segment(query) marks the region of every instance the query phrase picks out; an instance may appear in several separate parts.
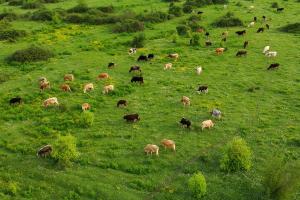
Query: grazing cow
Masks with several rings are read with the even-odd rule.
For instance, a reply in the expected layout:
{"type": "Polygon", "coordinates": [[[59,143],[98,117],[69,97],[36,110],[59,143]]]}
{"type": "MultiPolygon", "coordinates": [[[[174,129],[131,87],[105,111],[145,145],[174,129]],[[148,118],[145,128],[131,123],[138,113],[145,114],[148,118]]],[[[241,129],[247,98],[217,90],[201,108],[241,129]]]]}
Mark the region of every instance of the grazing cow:
{"type": "Polygon", "coordinates": [[[196,71],[197,75],[200,75],[202,72],[203,71],[201,66],[197,67],[196,66],[196,71]]]}
{"type": "Polygon", "coordinates": [[[245,41],[243,45],[244,50],[248,45],[250,43],[247,41],[245,41]]]}
{"type": "Polygon", "coordinates": [[[147,144],[144,149],[144,152],[148,155],[150,152],[151,156],[154,152],[158,157],[159,153],[159,147],[157,145],[151,144],[147,144]]]}
{"type": "Polygon", "coordinates": [[[171,53],[173,54],[169,54],[168,57],[176,60],[179,58],[179,54],[177,53],[171,53]]]}
{"type": "Polygon", "coordinates": [[[186,126],[186,128],[190,128],[191,124],[191,121],[187,119],[183,118],[182,118],[180,122],[183,127],[186,126]]]}
{"type": "Polygon", "coordinates": [[[270,29],[270,28],[269,24],[266,24],[266,28],[269,29],[270,29]]]}
{"type": "Polygon", "coordinates": [[[264,32],[264,28],[262,27],[260,27],[257,31],[257,33],[264,32]]]}
{"type": "Polygon", "coordinates": [[[44,146],[37,151],[37,157],[44,157],[48,156],[52,153],[52,149],[53,150],[51,145],[46,145],[44,146]]]}
{"type": "Polygon", "coordinates": [[[113,91],[114,89],[114,85],[107,85],[103,87],[103,89],[102,93],[104,94],[108,94],[108,93],[113,91]]]}
{"type": "Polygon", "coordinates": [[[205,12],[201,11],[198,11],[197,14],[203,14],[205,12]]]}
{"type": "Polygon", "coordinates": [[[164,70],[171,69],[172,67],[172,63],[167,63],[166,65],[165,63],[164,70]]]}
{"type": "Polygon", "coordinates": [[[52,88],[50,86],[50,82],[46,80],[47,81],[41,81],[40,84],[40,90],[48,89],[52,88]]]}
{"type": "Polygon", "coordinates": [[[109,78],[109,74],[107,73],[100,73],[97,78],[97,80],[104,79],[108,79],[109,78]]]}
{"type": "Polygon", "coordinates": [[[147,58],[149,59],[147,60],[150,60],[154,58],[154,54],[148,54],[147,58]]]}
{"type": "Polygon", "coordinates": [[[270,50],[270,46],[265,46],[262,52],[264,54],[268,51],[270,50]]]}
{"type": "Polygon", "coordinates": [[[93,83],[89,83],[85,85],[84,86],[84,91],[83,89],[84,93],[85,93],[89,91],[94,90],[94,88],[93,83]]]}
{"type": "Polygon", "coordinates": [[[275,51],[267,51],[265,54],[266,57],[276,57],[277,56],[277,52],[275,51]]]}
{"type": "Polygon", "coordinates": [[[47,82],[47,78],[45,77],[39,77],[38,82],[39,80],[39,83],[43,82],[47,82]]]}
{"type": "Polygon", "coordinates": [[[256,16],[253,18],[254,22],[257,22],[257,17],[256,16]]]}
{"type": "Polygon", "coordinates": [[[144,55],[141,55],[139,56],[137,61],[148,61],[148,57],[144,55]]]}
{"type": "Polygon", "coordinates": [[[135,54],[137,52],[137,48],[130,48],[128,52],[129,54],[130,55],[135,54]]]}
{"type": "Polygon", "coordinates": [[[43,103],[44,107],[47,107],[51,105],[59,105],[58,101],[56,97],[54,97],[46,99],[43,103]]]}
{"type": "Polygon", "coordinates": [[[174,152],[176,148],[175,143],[173,140],[165,139],[164,138],[161,142],[161,143],[164,147],[165,149],[169,148],[167,149],[172,149],[174,152]]]}
{"type": "Polygon", "coordinates": [[[207,46],[211,46],[212,44],[212,42],[210,41],[206,41],[205,44],[207,46]]]}
{"type": "Polygon", "coordinates": [[[210,128],[214,126],[214,122],[213,124],[212,120],[206,120],[202,122],[201,125],[203,131],[205,128],[211,129],[210,128]]]}
{"type": "Polygon", "coordinates": [[[253,27],[255,24],[254,20],[253,22],[250,22],[248,26],[249,27],[253,27]]]}
{"type": "Polygon", "coordinates": [[[199,93],[208,93],[208,86],[199,86],[198,90],[196,91],[199,93]]]}
{"type": "Polygon", "coordinates": [[[223,52],[227,49],[223,48],[216,48],[215,52],[216,52],[217,55],[223,54],[223,52]]]}
{"type": "Polygon", "coordinates": [[[181,102],[182,102],[184,106],[190,106],[190,101],[189,97],[185,96],[183,96],[181,100],[181,102]]]}
{"type": "Polygon", "coordinates": [[[82,106],[81,106],[83,111],[90,110],[91,108],[90,104],[88,103],[83,103],[82,106]]]}
{"type": "Polygon", "coordinates": [[[132,76],[131,83],[136,82],[134,83],[139,82],[141,84],[145,83],[144,82],[144,81],[143,77],[135,76],[133,78],[132,76]]]}
{"type": "Polygon", "coordinates": [[[221,112],[221,111],[217,109],[213,109],[211,112],[211,114],[212,116],[217,118],[221,118],[222,113],[221,112]]]}
{"type": "Polygon", "coordinates": [[[72,74],[65,74],[64,77],[64,81],[73,81],[74,79],[74,75],[72,74]]]}
{"type": "Polygon", "coordinates": [[[277,12],[280,12],[284,10],[284,8],[277,8],[277,12]]]}
{"type": "Polygon", "coordinates": [[[127,105],[127,101],[125,100],[119,100],[117,103],[117,107],[123,106],[126,107],[127,105]]]}
{"type": "Polygon", "coordinates": [[[133,71],[137,71],[141,72],[141,70],[140,66],[132,66],[129,71],[129,73],[133,71]]]}
{"type": "Polygon", "coordinates": [[[281,65],[278,63],[272,63],[267,69],[269,70],[276,69],[281,65]]]}
{"type": "Polygon", "coordinates": [[[130,115],[126,115],[122,118],[124,119],[128,122],[135,122],[140,120],[140,118],[138,114],[128,114],[130,115]]]}
{"type": "Polygon", "coordinates": [[[246,34],[246,30],[241,30],[243,31],[236,31],[235,33],[240,36],[246,34]]]}
{"type": "Polygon", "coordinates": [[[71,92],[71,89],[69,85],[67,84],[62,84],[60,88],[63,90],[61,91],[70,92],[71,92]]]}
{"type": "Polygon", "coordinates": [[[108,65],[108,68],[112,68],[116,66],[116,64],[112,62],[111,61],[108,65]]]}
{"type": "Polygon", "coordinates": [[[21,104],[22,102],[22,98],[18,97],[16,97],[11,99],[10,98],[9,104],[12,105],[17,104],[21,104]]]}
{"type": "Polygon", "coordinates": [[[246,56],[247,55],[247,51],[245,50],[239,50],[236,54],[237,57],[246,56]]]}

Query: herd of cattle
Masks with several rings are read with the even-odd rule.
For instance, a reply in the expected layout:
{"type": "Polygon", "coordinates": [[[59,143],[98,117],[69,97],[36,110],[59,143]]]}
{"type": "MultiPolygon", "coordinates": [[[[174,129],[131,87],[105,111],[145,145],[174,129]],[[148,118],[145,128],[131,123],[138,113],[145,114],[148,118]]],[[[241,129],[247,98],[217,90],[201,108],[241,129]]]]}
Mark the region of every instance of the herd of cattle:
{"type": "MultiPolygon", "coordinates": [[[[136,65],[129,68],[129,73],[136,72],[140,74],[140,75],[132,77],[131,82],[142,84],[144,83],[144,79],[141,75],[142,68],[136,65]]],[[[61,90],[65,92],[70,92],[72,91],[69,83],[75,80],[74,75],[72,74],[65,74],[63,78],[65,82],[60,87],[61,90]]],[[[159,154],[159,147],[154,144],[147,144],[144,149],[145,154],[159,154]]],[[[51,145],[46,145],[37,151],[37,156],[44,157],[52,153],[52,149],[51,145]]],[[[51,89],[50,82],[45,76],[38,79],[40,90],[51,89]]],[[[56,106],[60,106],[57,97],[52,97],[43,101],[43,107],[56,106]]],[[[123,119],[129,122],[136,122],[140,120],[140,114],[134,113],[123,116],[123,119]]],[[[161,142],[162,146],[175,151],[175,141],[168,139],[163,139],[161,142]]],[[[266,57],[277,57],[277,51],[270,51],[270,46],[265,46],[262,52],[266,57]]],[[[215,124],[210,118],[201,123],[202,130],[212,128],[215,124]]],[[[145,62],[154,59],[154,54],[149,54],[147,55],[140,55],[137,59],[138,62],[145,62]]],[[[237,57],[247,55],[247,48],[249,44],[249,41],[244,41],[243,50],[239,50],[236,54],[237,57]]],[[[104,86],[102,92],[105,95],[115,90],[114,85],[110,84],[104,86]]],[[[179,122],[183,127],[190,128],[192,124],[190,120],[183,117],[179,122]]],[[[88,83],[83,86],[83,92],[86,93],[95,89],[93,83],[88,83]]],[[[211,116],[220,120],[222,114],[221,111],[215,108],[211,112],[211,116]]],[[[190,106],[191,102],[189,97],[182,95],[181,102],[184,106],[190,106]]],[[[197,90],[198,93],[208,93],[208,86],[204,85],[200,85],[197,90]]],[[[9,101],[10,105],[22,103],[22,98],[16,97],[9,101]]],[[[179,58],[179,53],[172,53],[166,56],[176,62],[179,58]]],[[[110,78],[109,73],[101,73],[97,76],[97,80],[106,79],[110,78]]],[[[215,48],[216,55],[222,55],[227,49],[226,47],[215,48]]],[[[128,104],[126,100],[122,99],[117,102],[117,107],[126,107],[128,104]]],[[[81,105],[82,111],[91,110],[91,105],[86,102],[81,105]]],[[[226,31],[222,33],[222,42],[226,42],[230,32],[226,31]]],[[[213,45],[209,38],[210,33],[206,32],[205,34],[206,38],[206,46],[213,45]]],[[[279,67],[279,63],[273,63],[266,69],[275,69],[279,67]]],[[[172,68],[172,62],[164,64],[164,70],[168,70],[172,68]]],[[[248,32],[245,30],[244,30],[234,32],[239,36],[243,36],[248,32]]],[[[130,48],[128,53],[131,55],[138,53],[136,48],[130,48]]],[[[257,21],[257,17],[254,17],[252,22],[248,26],[249,29],[254,26],[257,21]]],[[[199,75],[202,73],[202,66],[196,66],[196,74],[199,75]]],[[[266,22],[267,20],[265,16],[262,16],[263,23],[268,30],[270,27],[266,22]]],[[[116,63],[109,63],[107,68],[111,69],[115,67],[116,63]]],[[[260,27],[256,32],[259,33],[264,31],[264,27],[260,27]]],[[[284,9],[280,9],[277,11],[281,11],[284,9]]]]}

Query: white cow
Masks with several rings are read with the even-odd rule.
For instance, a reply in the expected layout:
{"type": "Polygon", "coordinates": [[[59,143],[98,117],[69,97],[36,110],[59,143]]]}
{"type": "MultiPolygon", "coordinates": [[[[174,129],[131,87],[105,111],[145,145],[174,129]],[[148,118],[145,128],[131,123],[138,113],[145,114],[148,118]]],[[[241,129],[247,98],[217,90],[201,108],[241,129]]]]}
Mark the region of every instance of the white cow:
{"type": "Polygon", "coordinates": [[[277,52],[275,51],[267,51],[265,54],[265,56],[270,57],[276,57],[277,56],[277,52]]]}
{"type": "Polygon", "coordinates": [[[196,72],[199,76],[202,72],[202,67],[200,66],[198,67],[196,67],[196,72]]]}
{"type": "Polygon", "coordinates": [[[253,22],[250,22],[248,26],[249,27],[253,27],[255,24],[254,20],[253,22]]]}
{"type": "Polygon", "coordinates": [[[265,46],[262,52],[264,54],[268,51],[270,50],[270,46],[265,46]]]}

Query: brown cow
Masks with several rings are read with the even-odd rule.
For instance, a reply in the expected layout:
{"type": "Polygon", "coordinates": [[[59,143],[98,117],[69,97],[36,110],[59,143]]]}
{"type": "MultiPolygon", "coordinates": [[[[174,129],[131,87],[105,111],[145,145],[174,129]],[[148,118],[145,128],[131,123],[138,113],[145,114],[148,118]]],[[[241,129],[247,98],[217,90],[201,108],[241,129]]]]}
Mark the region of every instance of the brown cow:
{"type": "Polygon", "coordinates": [[[62,84],[60,88],[63,90],[61,91],[70,92],[71,92],[71,89],[69,85],[67,84],[62,84]]]}
{"type": "Polygon", "coordinates": [[[65,74],[64,77],[64,81],[73,81],[74,79],[74,75],[72,74],[65,74]]]}
{"type": "Polygon", "coordinates": [[[190,101],[189,97],[185,96],[183,96],[181,100],[181,102],[182,102],[184,106],[190,106],[190,101]]]}
{"type": "Polygon", "coordinates": [[[82,106],[82,110],[84,111],[92,109],[91,108],[90,104],[86,103],[83,103],[82,106]]]}
{"type": "Polygon", "coordinates": [[[215,52],[216,52],[217,55],[223,54],[223,53],[225,50],[225,48],[216,48],[215,52]]]}
{"type": "Polygon", "coordinates": [[[104,79],[110,78],[109,77],[108,73],[100,73],[97,78],[97,80],[104,79]]]}
{"type": "Polygon", "coordinates": [[[39,157],[45,157],[51,154],[52,152],[52,146],[50,145],[46,145],[44,146],[38,150],[37,155],[39,157]]]}
{"type": "Polygon", "coordinates": [[[167,149],[173,149],[171,150],[175,151],[175,142],[171,140],[165,139],[164,138],[161,142],[161,143],[165,148],[165,149],[169,148],[167,149]]]}
{"type": "Polygon", "coordinates": [[[93,83],[89,83],[84,85],[84,90],[83,90],[85,94],[87,91],[90,91],[94,89],[93,83]]]}

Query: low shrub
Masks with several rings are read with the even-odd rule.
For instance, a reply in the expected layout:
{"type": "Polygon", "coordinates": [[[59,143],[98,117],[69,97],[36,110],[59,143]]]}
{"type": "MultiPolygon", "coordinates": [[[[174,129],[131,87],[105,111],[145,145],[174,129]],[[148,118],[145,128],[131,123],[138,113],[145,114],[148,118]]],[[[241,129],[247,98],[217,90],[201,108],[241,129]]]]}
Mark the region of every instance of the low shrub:
{"type": "Polygon", "coordinates": [[[26,9],[34,9],[41,8],[43,5],[38,1],[31,1],[33,2],[29,1],[25,1],[25,3],[24,1],[21,7],[21,8],[26,9]]]}
{"type": "Polygon", "coordinates": [[[193,33],[191,40],[190,41],[190,45],[195,46],[201,45],[200,44],[200,34],[199,33],[195,33],[194,35],[193,33]]]}
{"type": "Polygon", "coordinates": [[[22,50],[18,50],[8,57],[8,61],[11,62],[18,62],[23,63],[41,61],[45,61],[50,60],[48,59],[54,56],[54,55],[50,50],[40,47],[35,46],[31,46],[31,47],[22,50]]]}
{"type": "Polygon", "coordinates": [[[41,9],[36,11],[32,14],[31,18],[32,20],[39,21],[50,21],[54,20],[56,14],[54,13],[56,12],[46,9],[41,9]]]}
{"type": "Polygon", "coordinates": [[[114,8],[111,4],[110,6],[103,6],[96,8],[102,12],[107,13],[113,13],[114,12],[114,8]]]}
{"type": "Polygon", "coordinates": [[[168,13],[177,17],[182,16],[183,12],[182,13],[182,8],[179,6],[177,6],[172,3],[171,3],[169,7],[169,9],[168,13]]]}
{"type": "Polygon", "coordinates": [[[143,33],[141,33],[135,36],[134,37],[131,43],[131,47],[141,48],[144,47],[145,43],[145,34],[143,33]]]}
{"type": "Polygon", "coordinates": [[[89,9],[88,5],[85,3],[82,2],[80,3],[74,7],[69,9],[68,11],[67,9],[67,12],[72,13],[84,13],[88,11],[89,9]]]}
{"type": "Polygon", "coordinates": [[[184,25],[180,25],[176,27],[176,28],[178,35],[182,35],[180,36],[187,35],[189,33],[190,29],[188,26],[184,25]]]}
{"type": "Polygon", "coordinates": [[[26,36],[26,31],[22,30],[8,29],[0,29],[0,40],[5,40],[14,41],[19,38],[22,37],[26,36]]]}
{"type": "Polygon", "coordinates": [[[158,11],[156,12],[152,12],[145,15],[142,15],[142,14],[138,16],[138,19],[141,21],[147,22],[156,23],[162,22],[168,20],[168,14],[163,12],[158,11]]]}
{"type": "Polygon", "coordinates": [[[193,9],[193,6],[188,4],[185,4],[182,9],[184,13],[192,13],[193,9]]]}
{"type": "Polygon", "coordinates": [[[144,23],[140,21],[136,20],[128,19],[130,20],[127,20],[117,23],[113,29],[113,32],[119,33],[124,32],[136,32],[143,31],[144,29],[144,23]]]}
{"type": "Polygon", "coordinates": [[[12,12],[2,12],[4,13],[0,13],[0,20],[6,20],[11,21],[16,20],[18,16],[17,15],[16,13],[12,12]]]}
{"type": "Polygon", "coordinates": [[[12,0],[8,2],[8,5],[11,6],[21,6],[23,4],[23,0],[12,0]]]}
{"type": "Polygon", "coordinates": [[[252,164],[252,154],[251,150],[247,145],[247,144],[242,138],[236,137],[233,140],[227,144],[223,153],[223,157],[221,158],[220,165],[221,169],[227,172],[233,172],[237,171],[242,170],[248,171],[251,168],[252,164]]]}
{"type": "Polygon", "coordinates": [[[82,112],[80,119],[80,123],[82,127],[89,127],[93,125],[94,121],[94,115],[93,113],[89,111],[84,111],[86,112],[82,112]]]}
{"type": "Polygon", "coordinates": [[[235,15],[231,12],[228,12],[228,13],[224,15],[224,16],[220,18],[215,22],[211,25],[213,25],[217,27],[230,27],[239,26],[243,26],[243,24],[242,20],[234,16],[235,15]]]}
{"type": "Polygon", "coordinates": [[[289,24],[278,29],[281,30],[279,31],[290,33],[300,34],[300,24],[298,21],[297,23],[289,24]]]}
{"type": "Polygon", "coordinates": [[[189,179],[188,183],[188,187],[193,196],[197,199],[200,199],[206,194],[207,190],[206,180],[202,173],[201,172],[197,172],[189,179]]]}

